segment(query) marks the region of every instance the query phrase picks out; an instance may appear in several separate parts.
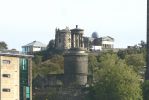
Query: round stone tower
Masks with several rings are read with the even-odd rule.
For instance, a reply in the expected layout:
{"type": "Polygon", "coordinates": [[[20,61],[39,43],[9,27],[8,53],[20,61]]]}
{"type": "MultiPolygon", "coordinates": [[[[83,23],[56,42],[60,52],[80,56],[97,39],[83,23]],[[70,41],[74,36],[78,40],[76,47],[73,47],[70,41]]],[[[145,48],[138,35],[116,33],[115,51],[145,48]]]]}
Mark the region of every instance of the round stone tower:
{"type": "Polygon", "coordinates": [[[88,67],[88,55],[83,48],[83,35],[84,31],[83,29],[79,29],[77,25],[76,24],[76,28],[71,30],[71,48],[66,54],[65,52],[64,59],[64,71],[65,81],[65,85],[75,84],[76,85],[85,85],[87,83],[88,67]]]}

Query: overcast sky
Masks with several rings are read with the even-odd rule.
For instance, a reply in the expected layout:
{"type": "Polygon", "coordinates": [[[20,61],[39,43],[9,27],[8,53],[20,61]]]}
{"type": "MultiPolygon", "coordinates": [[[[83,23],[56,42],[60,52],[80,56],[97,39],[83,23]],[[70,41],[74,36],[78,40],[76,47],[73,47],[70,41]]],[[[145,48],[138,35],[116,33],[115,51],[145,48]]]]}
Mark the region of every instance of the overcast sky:
{"type": "Polygon", "coordinates": [[[99,36],[112,36],[115,40],[115,47],[127,47],[127,45],[134,45],[142,40],[146,41],[146,11],[147,0],[0,0],[0,41],[5,41],[8,45],[9,49],[15,48],[21,51],[21,46],[31,42],[35,40],[40,41],[46,44],[52,39],[54,39],[55,32],[55,28],[58,27],[61,29],[67,26],[71,29],[76,27],[74,26],[79,24],[79,28],[85,29],[84,36],[90,36],[95,30],[99,36]]]}

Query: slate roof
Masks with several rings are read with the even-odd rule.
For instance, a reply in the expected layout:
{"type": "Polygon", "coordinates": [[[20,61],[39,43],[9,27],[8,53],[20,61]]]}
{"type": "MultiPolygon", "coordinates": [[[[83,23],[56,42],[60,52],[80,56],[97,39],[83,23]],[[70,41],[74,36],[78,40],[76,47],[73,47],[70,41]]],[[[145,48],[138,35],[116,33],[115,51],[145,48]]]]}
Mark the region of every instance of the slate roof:
{"type": "Polygon", "coordinates": [[[40,47],[46,47],[48,46],[38,41],[34,41],[26,45],[22,46],[23,47],[29,46],[40,47]]]}

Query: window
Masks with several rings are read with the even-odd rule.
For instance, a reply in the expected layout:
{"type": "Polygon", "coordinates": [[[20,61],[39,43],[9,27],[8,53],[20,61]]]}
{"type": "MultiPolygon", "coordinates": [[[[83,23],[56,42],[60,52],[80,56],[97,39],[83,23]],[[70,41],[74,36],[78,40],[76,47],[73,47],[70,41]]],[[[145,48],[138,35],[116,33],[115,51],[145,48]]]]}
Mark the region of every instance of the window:
{"type": "Polygon", "coordinates": [[[6,88],[3,88],[2,91],[5,92],[10,92],[10,89],[6,88]]]}
{"type": "Polygon", "coordinates": [[[30,98],[30,87],[26,87],[26,98],[30,98]]]}
{"type": "Polygon", "coordinates": [[[22,59],[22,68],[21,66],[22,70],[27,70],[27,60],[26,59],[22,59]]]}
{"type": "Polygon", "coordinates": [[[10,74],[4,74],[1,76],[8,78],[10,78],[10,74]]]}
{"type": "Polygon", "coordinates": [[[2,63],[5,64],[10,64],[12,62],[9,60],[3,60],[2,63]]]}

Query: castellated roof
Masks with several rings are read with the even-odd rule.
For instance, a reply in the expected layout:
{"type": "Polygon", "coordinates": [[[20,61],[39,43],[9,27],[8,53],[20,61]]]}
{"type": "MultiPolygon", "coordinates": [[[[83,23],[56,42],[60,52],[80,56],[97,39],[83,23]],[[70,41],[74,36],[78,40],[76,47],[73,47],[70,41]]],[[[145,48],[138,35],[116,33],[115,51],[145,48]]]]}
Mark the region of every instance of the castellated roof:
{"type": "Polygon", "coordinates": [[[70,32],[69,28],[67,27],[64,29],[60,30],[60,32],[65,33],[70,32]]]}

